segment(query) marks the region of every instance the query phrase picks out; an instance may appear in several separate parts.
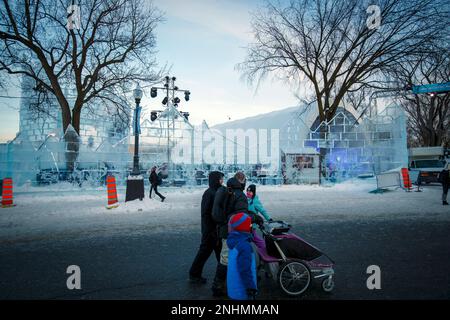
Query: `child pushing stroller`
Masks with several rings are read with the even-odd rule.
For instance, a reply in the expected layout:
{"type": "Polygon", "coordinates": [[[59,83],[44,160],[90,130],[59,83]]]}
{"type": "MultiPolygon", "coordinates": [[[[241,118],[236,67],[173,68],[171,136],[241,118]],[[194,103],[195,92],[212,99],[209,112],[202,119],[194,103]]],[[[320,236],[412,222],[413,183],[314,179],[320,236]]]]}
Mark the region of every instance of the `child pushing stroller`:
{"type": "Polygon", "coordinates": [[[269,215],[261,202],[259,198],[256,194],[256,185],[252,184],[247,187],[246,194],[248,202],[248,212],[254,215],[254,219],[256,223],[253,226],[252,231],[253,237],[253,241],[258,248],[265,248],[264,239],[259,236],[256,231],[257,229],[257,225],[264,222],[259,215],[262,215],[266,221],[273,221],[269,215]]]}

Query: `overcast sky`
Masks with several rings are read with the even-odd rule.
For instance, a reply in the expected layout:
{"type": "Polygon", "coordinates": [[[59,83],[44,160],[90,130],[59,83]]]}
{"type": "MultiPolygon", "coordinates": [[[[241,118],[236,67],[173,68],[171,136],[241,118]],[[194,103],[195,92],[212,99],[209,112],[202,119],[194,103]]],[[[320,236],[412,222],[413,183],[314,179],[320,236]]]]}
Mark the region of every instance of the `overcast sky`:
{"type": "MultiPolygon", "coordinates": [[[[204,119],[211,125],[227,121],[230,117],[233,120],[280,109],[296,105],[296,99],[290,88],[285,84],[269,79],[260,86],[257,93],[254,87],[248,87],[246,83],[240,80],[240,75],[235,69],[236,64],[244,60],[246,52],[245,47],[252,39],[250,24],[250,13],[261,5],[263,1],[253,0],[154,0],[155,5],[165,13],[165,21],[157,29],[157,60],[162,65],[167,64],[172,67],[170,76],[176,76],[178,80],[176,84],[181,88],[191,90],[191,100],[186,103],[183,98],[179,109],[189,112],[191,122],[198,125],[204,119]]],[[[12,139],[18,130],[18,109],[20,98],[6,99],[0,97],[0,141],[12,139]]],[[[162,96],[155,99],[144,98],[142,104],[147,109],[160,109],[162,96]]],[[[7,93],[1,92],[0,96],[7,94],[14,97],[20,96],[18,89],[13,87],[7,93]]]]}

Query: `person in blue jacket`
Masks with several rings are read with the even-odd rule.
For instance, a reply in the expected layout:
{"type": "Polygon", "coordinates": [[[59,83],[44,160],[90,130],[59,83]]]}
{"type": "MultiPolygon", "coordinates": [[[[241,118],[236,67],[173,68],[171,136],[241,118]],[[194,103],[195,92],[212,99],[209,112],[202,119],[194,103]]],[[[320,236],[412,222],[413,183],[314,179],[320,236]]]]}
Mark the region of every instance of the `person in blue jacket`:
{"type": "MultiPolygon", "coordinates": [[[[273,221],[269,215],[256,194],[256,185],[252,184],[247,187],[246,193],[248,202],[248,212],[251,212],[257,215],[260,214],[268,221],[273,221]]],[[[258,248],[265,248],[265,243],[264,239],[257,234],[254,227],[252,231],[253,236],[253,240],[255,244],[258,248]]]]}
{"type": "Polygon", "coordinates": [[[246,193],[248,202],[248,211],[253,213],[260,214],[268,221],[272,220],[271,219],[265,208],[263,206],[259,198],[256,194],[256,185],[252,184],[247,187],[246,193]]]}
{"type": "Polygon", "coordinates": [[[255,298],[257,291],[256,262],[255,253],[251,244],[252,238],[252,220],[250,216],[244,213],[238,213],[230,217],[228,225],[229,231],[227,239],[227,245],[229,249],[228,257],[227,276],[227,293],[229,298],[237,300],[246,300],[255,298]]]}

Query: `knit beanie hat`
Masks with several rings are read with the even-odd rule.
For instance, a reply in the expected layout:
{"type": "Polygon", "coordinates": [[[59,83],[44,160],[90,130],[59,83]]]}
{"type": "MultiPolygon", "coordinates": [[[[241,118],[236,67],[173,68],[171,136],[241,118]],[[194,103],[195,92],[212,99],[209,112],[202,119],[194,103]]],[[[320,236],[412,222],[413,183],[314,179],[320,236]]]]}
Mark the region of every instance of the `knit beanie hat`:
{"type": "Polygon", "coordinates": [[[235,231],[242,232],[251,232],[251,226],[252,222],[251,217],[244,213],[238,213],[231,216],[228,224],[228,228],[229,232],[235,231]]]}

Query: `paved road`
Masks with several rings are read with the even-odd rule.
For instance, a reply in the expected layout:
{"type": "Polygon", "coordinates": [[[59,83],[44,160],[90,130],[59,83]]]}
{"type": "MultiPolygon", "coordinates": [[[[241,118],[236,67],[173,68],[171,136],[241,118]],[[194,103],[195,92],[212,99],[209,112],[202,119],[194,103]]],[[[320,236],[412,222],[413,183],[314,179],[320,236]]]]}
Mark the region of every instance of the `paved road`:
{"type": "MultiPolygon", "coordinates": [[[[174,230],[163,233],[154,233],[150,224],[147,232],[130,232],[111,235],[97,233],[82,237],[73,235],[29,242],[4,243],[0,245],[0,299],[30,298],[73,299],[211,299],[209,285],[195,285],[188,284],[187,272],[199,241],[198,232],[186,234],[174,230]],[[82,290],[69,291],[66,287],[66,267],[73,264],[80,265],[82,290]]],[[[450,299],[450,222],[435,222],[403,219],[384,221],[379,220],[311,223],[306,224],[294,223],[294,230],[323,250],[336,261],[336,288],[333,294],[328,295],[313,287],[301,299],[450,299]],[[366,288],[366,267],[373,264],[380,265],[382,273],[382,290],[371,291],[366,288]]],[[[270,280],[263,279],[260,286],[261,292],[260,298],[274,299],[287,298],[279,292],[270,280]]],[[[215,265],[212,257],[205,269],[205,276],[212,279],[215,265]]]]}

